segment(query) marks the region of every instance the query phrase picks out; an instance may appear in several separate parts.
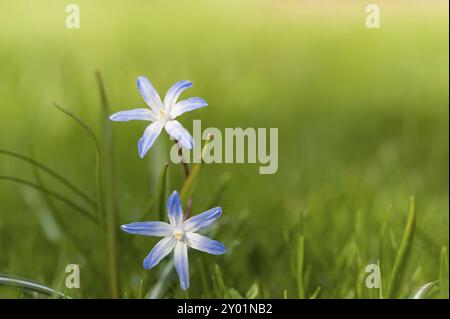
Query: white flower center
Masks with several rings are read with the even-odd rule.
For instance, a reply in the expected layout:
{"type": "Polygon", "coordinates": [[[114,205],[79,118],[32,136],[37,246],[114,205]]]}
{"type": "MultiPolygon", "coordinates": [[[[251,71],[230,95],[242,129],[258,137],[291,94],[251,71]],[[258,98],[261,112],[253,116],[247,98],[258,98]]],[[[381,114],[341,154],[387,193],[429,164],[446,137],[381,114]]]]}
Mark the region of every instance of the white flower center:
{"type": "Polygon", "coordinates": [[[178,241],[182,240],[184,236],[184,231],[181,229],[174,229],[172,234],[174,238],[178,241]]]}
{"type": "Polygon", "coordinates": [[[165,111],[167,110],[161,109],[159,111],[158,117],[158,121],[160,121],[164,123],[165,123],[171,119],[169,113],[165,111]]]}

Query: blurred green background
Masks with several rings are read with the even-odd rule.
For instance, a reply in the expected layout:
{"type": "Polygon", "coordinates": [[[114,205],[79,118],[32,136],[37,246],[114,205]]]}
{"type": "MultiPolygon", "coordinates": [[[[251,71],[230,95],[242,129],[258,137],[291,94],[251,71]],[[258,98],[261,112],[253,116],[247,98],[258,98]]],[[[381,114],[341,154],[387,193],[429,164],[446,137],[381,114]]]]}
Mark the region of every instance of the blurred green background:
{"type": "MultiPolygon", "coordinates": [[[[54,101],[82,117],[100,136],[101,126],[100,99],[94,72],[100,69],[112,111],[145,107],[134,82],[139,75],[147,75],[161,95],[177,80],[190,79],[195,85],[182,96],[201,96],[210,103],[208,107],[182,116],[179,121],[191,131],[193,119],[202,119],[202,127],[279,127],[279,169],[275,175],[259,175],[257,164],[214,164],[203,167],[193,199],[193,214],[221,205],[224,214],[208,234],[227,245],[230,253],[217,257],[194,251],[190,253],[191,288],[188,297],[218,297],[254,296],[266,298],[366,298],[379,296],[378,289],[365,288],[365,266],[379,261],[383,283],[388,282],[406,223],[410,196],[416,197],[416,230],[397,297],[408,298],[425,283],[441,280],[426,297],[448,297],[448,254],[449,230],[448,13],[448,1],[381,1],[381,29],[366,29],[364,22],[366,1],[209,1],[79,1],[81,29],[66,29],[65,1],[1,1],[0,10],[0,148],[15,151],[47,164],[95,198],[96,188],[95,152],[89,137],[76,123],[51,105],[54,101]]],[[[81,289],[66,291],[73,297],[108,297],[107,270],[100,230],[63,203],[55,202],[49,206],[42,194],[24,185],[0,180],[0,273],[31,279],[64,291],[65,264],[81,264],[81,289]],[[83,252],[83,248],[91,253],[90,261],[83,252]]],[[[119,224],[137,221],[155,191],[161,166],[168,160],[169,138],[163,133],[143,161],[138,157],[137,142],[145,126],[144,122],[113,123],[119,224]]],[[[120,297],[138,297],[142,279],[153,297],[184,297],[174,271],[165,274],[169,260],[148,272],[142,269],[142,261],[158,239],[118,233],[120,297]]],[[[0,153],[0,174],[36,182],[30,165],[0,153]]],[[[168,165],[169,191],[180,190],[184,180],[180,165],[168,165]]],[[[43,173],[44,187],[55,190],[83,206],[84,202],[43,173]]],[[[0,297],[30,297],[20,289],[0,286],[0,297]]],[[[154,212],[146,219],[156,219],[160,212],[154,212]]]]}

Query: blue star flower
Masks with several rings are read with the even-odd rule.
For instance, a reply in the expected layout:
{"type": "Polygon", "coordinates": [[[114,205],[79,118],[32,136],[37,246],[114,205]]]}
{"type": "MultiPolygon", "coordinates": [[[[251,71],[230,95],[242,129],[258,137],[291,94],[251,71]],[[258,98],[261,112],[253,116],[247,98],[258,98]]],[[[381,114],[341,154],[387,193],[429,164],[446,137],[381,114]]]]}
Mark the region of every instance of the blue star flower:
{"type": "Polygon", "coordinates": [[[174,264],[180,280],[180,285],[182,289],[189,289],[189,272],[187,248],[190,247],[205,252],[216,255],[224,254],[227,250],[223,244],[195,232],[209,225],[222,215],[222,211],[220,207],[213,208],[190,218],[184,221],[181,201],[178,192],[174,191],[168,200],[167,208],[170,224],[158,221],[142,222],[138,222],[120,226],[122,230],[128,233],[151,236],[160,236],[164,237],[155,246],[144,260],[143,265],[145,269],[150,269],[154,267],[166,256],[174,249],[174,264]]]}
{"type": "Polygon", "coordinates": [[[149,108],[143,108],[117,112],[110,116],[110,120],[124,122],[132,120],[143,120],[152,122],[146,129],[142,137],[138,143],[139,155],[142,159],[152,146],[164,127],[168,134],[185,148],[190,149],[194,148],[194,140],[187,130],[175,118],[183,113],[207,106],[207,102],[201,98],[197,97],[190,98],[177,102],[177,100],[183,91],[192,86],[192,82],[183,80],[176,83],[167,91],[163,102],[148,79],[143,76],[137,77],[137,85],[140,93],[149,108]]]}

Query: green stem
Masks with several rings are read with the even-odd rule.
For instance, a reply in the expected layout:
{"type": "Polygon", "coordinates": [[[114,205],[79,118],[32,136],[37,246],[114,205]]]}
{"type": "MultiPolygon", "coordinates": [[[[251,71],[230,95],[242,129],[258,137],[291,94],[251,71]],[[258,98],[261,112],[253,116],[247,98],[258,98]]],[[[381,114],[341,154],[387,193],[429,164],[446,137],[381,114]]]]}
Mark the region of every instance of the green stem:
{"type": "Polygon", "coordinates": [[[100,186],[104,200],[104,228],[109,274],[109,284],[110,296],[113,298],[118,298],[120,289],[119,285],[118,266],[117,235],[118,226],[117,219],[117,206],[115,200],[115,181],[113,160],[112,129],[108,119],[110,113],[107,99],[102,79],[100,74],[97,70],[96,77],[100,94],[102,109],[101,115],[102,121],[103,143],[104,156],[101,162],[104,165],[103,170],[99,166],[99,182],[103,187],[100,186]]]}
{"type": "Polygon", "coordinates": [[[8,286],[15,287],[26,290],[43,294],[50,296],[57,296],[62,298],[66,298],[71,299],[63,293],[55,290],[42,284],[26,279],[8,275],[4,275],[0,274],[0,286],[3,285],[8,286]]]}
{"type": "MultiPolygon", "coordinates": [[[[180,156],[184,174],[185,178],[185,184],[188,179],[190,174],[190,170],[189,166],[184,157],[183,154],[181,145],[178,144],[178,141],[175,141],[175,144],[179,147],[178,150],[178,155],[180,156]]],[[[185,205],[184,218],[185,220],[189,218],[191,210],[192,204],[192,197],[189,197],[188,202],[182,204],[185,205]]]]}
{"type": "Polygon", "coordinates": [[[390,278],[389,284],[386,295],[386,298],[393,298],[397,297],[403,277],[408,259],[410,254],[414,234],[415,230],[416,214],[415,209],[415,199],[411,195],[408,217],[402,241],[399,248],[394,264],[392,272],[390,278]]]}

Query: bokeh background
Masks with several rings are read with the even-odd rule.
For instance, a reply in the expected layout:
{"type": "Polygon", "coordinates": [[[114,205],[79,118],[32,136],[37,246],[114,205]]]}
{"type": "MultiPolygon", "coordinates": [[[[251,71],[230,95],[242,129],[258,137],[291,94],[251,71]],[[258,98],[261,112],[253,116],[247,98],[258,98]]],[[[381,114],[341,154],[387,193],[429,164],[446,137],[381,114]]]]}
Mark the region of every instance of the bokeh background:
{"type": "MultiPolygon", "coordinates": [[[[95,150],[87,134],[75,122],[52,106],[53,101],[83,118],[100,136],[102,120],[99,93],[94,72],[100,70],[112,111],[145,106],[135,86],[136,76],[147,75],[161,95],[177,80],[190,79],[195,85],[182,96],[201,96],[209,102],[209,107],[181,116],[180,121],[191,131],[193,119],[201,119],[203,127],[279,127],[279,169],[275,175],[259,175],[257,164],[210,164],[202,169],[193,199],[193,214],[220,205],[224,214],[208,234],[228,245],[229,253],[219,257],[193,251],[190,255],[191,287],[187,295],[180,290],[169,260],[149,272],[142,269],[142,261],[158,239],[117,232],[120,297],[131,298],[146,296],[162,298],[184,297],[361,298],[379,297],[378,290],[364,287],[366,265],[380,262],[383,283],[388,282],[404,231],[411,194],[416,200],[416,229],[397,297],[408,298],[423,285],[440,279],[426,297],[448,298],[448,265],[449,219],[448,190],[449,186],[448,1],[375,1],[381,8],[381,29],[367,29],[364,23],[368,1],[228,1],[204,0],[182,1],[76,1],[80,8],[80,29],[66,29],[65,1],[2,1],[0,3],[0,148],[27,155],[51,167],[94,198],[96,193],[95,150]]],[[[64,203],[52,201],[28,186],[0,179],[0,273],[33,280],[63,292],[66,264],[81,264],[81,289],[65,291],[72,297],[110,297],[101,231],[64,203]]],[[[137,142],[145,126],[144,122],[114,123],[113,140],[119,225],[139,219],[156,190],[159,173],[167,159],[171,141],[163,134],[143,161],[138,157],[137,142]]],[[[0,174],[37,182],[30,164],[0,153],[0,174]]],[[[168,191],[181,189],[184,170],[178,165],[168,165],[168,191]]],[[[85,207],[80,198],[43,173],[41,183],[85,207]]],[[[1,298],[39,296],[15,287],[1,285],[1,298]]],[[[150,212],[147,219],[156,219],[160,212],[150,212]]]]}

